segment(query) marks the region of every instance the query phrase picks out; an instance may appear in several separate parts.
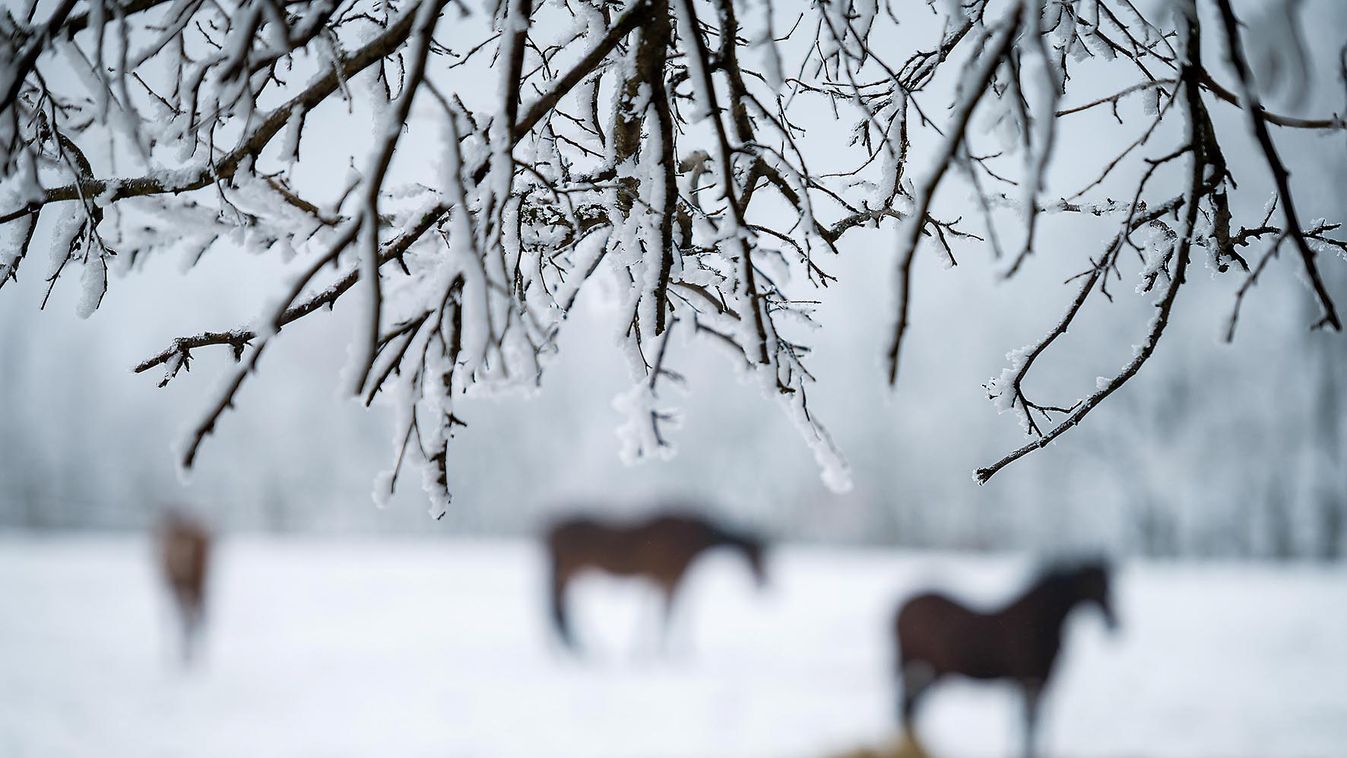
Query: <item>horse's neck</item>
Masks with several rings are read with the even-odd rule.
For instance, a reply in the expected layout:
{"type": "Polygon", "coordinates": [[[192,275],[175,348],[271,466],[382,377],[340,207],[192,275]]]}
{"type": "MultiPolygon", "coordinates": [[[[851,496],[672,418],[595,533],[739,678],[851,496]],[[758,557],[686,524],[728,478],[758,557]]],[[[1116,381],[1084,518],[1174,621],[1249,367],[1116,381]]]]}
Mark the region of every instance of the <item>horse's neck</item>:
{"type": "Polygon", "coordinates": [[[700,526],[696,528],[675,530],[664,535],[662,540],[667,547],[682,553],[686,559],[690,561],[706,551],[724,544],[728,544],[726,535],[719,530],[712,527],[700,526]]]}
{"type": "Polygon", "coordinates": [[[745,540],[737,535],[720,528],[712,528],[708,533],[706,538],[707,542],[704,549],[719,547],[725,547],[730,548],[738,552],[747,552],[747,544],[745,540]]]}
{"type": "Polygon", "coordinates": [[[1042,617],[1049,623],[1043,624],[1041,628],[1059,633],[1067,617],[1080,602],[1080,598],[1063,590],[1055,585],[1056,579],[1047,579],[1034,586],[1019,599],[1001,612],[1006,615],[1034,614],[1042,617]]]}

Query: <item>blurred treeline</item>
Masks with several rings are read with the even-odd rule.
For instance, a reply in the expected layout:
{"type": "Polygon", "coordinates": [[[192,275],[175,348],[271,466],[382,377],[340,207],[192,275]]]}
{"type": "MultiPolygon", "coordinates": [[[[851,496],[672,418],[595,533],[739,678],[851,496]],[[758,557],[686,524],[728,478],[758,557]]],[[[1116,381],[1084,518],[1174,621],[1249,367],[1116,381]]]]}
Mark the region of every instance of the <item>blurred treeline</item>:
{"type": "MultiPolygon", "coordinates": [[[[580,314],[536,397],[487,399],[465,404],[455,463],[455,509],[437,523],[425,516],[416,469],[408,471],[391,506],[380,511],[367,497],[372,479],[391,456],[387,419],[336,395],[337,372],[345,359],[345,313],[288,335],[226,420],[187,485],[178,482],[172,446],[229,359],[203,353],[190,376],[163,390],[127,369],[177,332],[245,319],[248,308],[221,305],[176,322],[166,314],[184,313],[230,269],[202,270],[183,282],[171,270],[119,281],[110,301],[90,322],[78,322],[57,295],[46,314],[35,311],[35,287],[17,288],[0,300],[0,526],[36,529],[139,529],[166,503],[187,502],[227,529],[299,532],[527,533],[553,512],[579,507],[632,511],[669,496],[699,501],[782,539],[966,549],[1095,547],[1150,556],[1337,558],[1347,544],[1347,466],[1343,466],[1347,415],[1347,338],[1303,331],[1309,315],[1300,291],[1271,279],[1255,291],[1234,347],[1217,343],[1229,292],[1195,292],[1184,319],[1137,381],[1063,439],[978,488],[970,473],[1022,439],[1010,416],[997,417],[977,385],[1000,369],[1000,352],[1029,340],[1062,293],[1049,281],[1034,314],[999,320],[961,316],[968,297],[989,298],[989,307],[1009,307],[987,273],[930,271],[931,294],[913,340],[913,368],[896,394],[885,390],[876,365],[885,325],[883,265],[866,261],[849,272],[874,296],[826,303],[819,318],[839,325],[814,357],[821,381],[814,400],[856,467],[856,490],[839,496],[824,490],[808,452],[771,401],[738,382],[721,357],[695,347],[678,367],[689,376],[678,458],[627,468],[617,459],[611,398],[626,383],[625,371],[593,314],[580,314]]],[[[1069,392],[1116,362],[1146,305],[1121,303],[1096,334],[1081,336],[1040,393],[1069,392]]],[[[1338,291],[1347,294],[1344,266],[1328,266],[1338,291]]]]}

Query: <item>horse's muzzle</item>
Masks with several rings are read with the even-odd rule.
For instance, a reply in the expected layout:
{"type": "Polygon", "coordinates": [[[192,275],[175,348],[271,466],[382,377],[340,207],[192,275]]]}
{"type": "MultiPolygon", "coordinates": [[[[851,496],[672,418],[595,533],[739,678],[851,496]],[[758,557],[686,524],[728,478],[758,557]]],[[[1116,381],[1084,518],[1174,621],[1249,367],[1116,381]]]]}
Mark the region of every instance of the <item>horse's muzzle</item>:
{"type": "Polygon", "coordinates": [[[1112,633],[1116,633],[1120,627],[1120,623],[1110,603],[1103,603],[1100,607],[1107,629],[1112,633]]]}

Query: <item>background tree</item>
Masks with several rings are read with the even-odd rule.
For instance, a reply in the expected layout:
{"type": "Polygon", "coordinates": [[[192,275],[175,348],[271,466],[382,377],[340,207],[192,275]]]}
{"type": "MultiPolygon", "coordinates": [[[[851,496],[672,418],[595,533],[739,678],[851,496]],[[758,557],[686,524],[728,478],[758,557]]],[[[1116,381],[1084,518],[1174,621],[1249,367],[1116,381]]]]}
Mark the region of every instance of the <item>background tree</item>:
{"type": "Polygon", "coordinates": [[[928,7],[855,2],[797,8],[720,0],[468,4],[444,2],[138,0],[121,4],[61,0],[8,10],[0,20],[0,158],[2,162],[0,284],[17,278],[43,223],[50,237],[49,288],[78,271],[83,316],[93,312],[107,293],[109,272],[172,249],[192,262],[213,248],[235,245],[297,260],[273,305],[251,325],[183,336],[136,367],[172,381],[202,347],[226,346],[239,361],[183,443],[186,468],[283,328],[350,297],[364,304],[347,377],[349,390],[368,404],[382,394],[399,410],[395,463],[378,487],[390,494],[408,458],[422,464],[434,512],[447,508],[456,397],[536,386],[577,296],[603,273],[618,280],[615,324],[634,382],[621,397],[623,454],[630,459],[670,455],[679,348],[714,344],[785,409],[815,453],[830,487],[850,486],[845,460],[808,404],[811,289],[834,283],[828,264],[856,229],[896,225],[896,294],[885,374],[897,382],[918,253],[955,265],[965,250],[989,250],[1002,276],[1016,280],[1036,256],[1036,228],[1043,213],[1097,216],[1112,229],[1103,247],[1083,253],[1062,317],[986,386],[991,401],[1016,415],[1030,441],[975,472],[978,482],[1061,436],[1138,373],[1164,335],[1195,258],[1220,275],[1244,277],[1227,320],[1231,340],[1245,296],[1261,278],[1290,267],[1308,283],[1313,328],[1342,328],[1319,268],[1321,254],[1347,251],[1332,222],[1300,218],[1291,181],[1271,132],[1341,131],[1343,119],[1288,116],[1262,105],[1268,91],[1289,89],[1308,69],[1290,3],[1264,7],[1253,43],[1227,0],[1174,4],[1146,13],[1126,0],[968,2],[928,7]],[[1154,299],[1155,312],[1126,364],[1073,401],[1030,399],[1026,379],[1082,314],[1127,279],[1154,299]],[[1094,179],[1071,194],[1048,194],[1060,123],[1092,109],[1110,109],[1132,136],[1096,146],[1094,179]],[[1213,108],[1240,109],[1276,192],[1263,213],[1246,217],[1213,108]],[[345,182],[315,196],[300,181],[356,108],[373,115],[375,134],[345,182]],[[928,25],[930,45],[903,52],[872,44],[899,23],[928,25]],[[973,189],[972,213],[946,215],[936,197],[955,178],[973,189]],[[1075,92],[1073,74],[1085,65],[1114,69],[1117,88],[1075,92]],[[484,97],[479,82],[488,75],[500,85],[484,97]],[[838,125],[847,125],[847,150],[838,152],[838,125]],[[952,101],[932,83],[954,81],[952,101]]]}

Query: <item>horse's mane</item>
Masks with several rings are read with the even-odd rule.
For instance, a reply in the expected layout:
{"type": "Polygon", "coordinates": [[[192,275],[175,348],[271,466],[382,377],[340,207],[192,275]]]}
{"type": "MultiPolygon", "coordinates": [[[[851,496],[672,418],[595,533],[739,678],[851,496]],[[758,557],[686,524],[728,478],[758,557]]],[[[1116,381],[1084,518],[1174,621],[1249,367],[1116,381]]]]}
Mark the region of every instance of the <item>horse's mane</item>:
{"type": "Polygon", "coordinates": [[[1086,556],[1060,557],[1050,560],[1040,565],[1030,584],[1034,586],[1069,581],[1083,572],[1090,570],[1099,570],[1106,574],[1111,573],[1109,561],[1101,555],[1090,555],[1086,556]]]}
{"type": "Polygon", "coordinates": [[[711,537],[722,544],[738,547],[748,547],[763,548],[765,541],[755,531],[743,528],[729,522],[720,515],[725,511],[713,501],[689,496],[665,498],[654,503],[645,511],[645,518],[652,521],[661,518],[685,519],[702,523],[707,529],[711,537]]]}
{"type": "Polygon", "coordinates": [[[749,531],[709,521],[713,537],[723,544],[746,549],[762,549],[765,541],[759,536],[749,531]]]}

